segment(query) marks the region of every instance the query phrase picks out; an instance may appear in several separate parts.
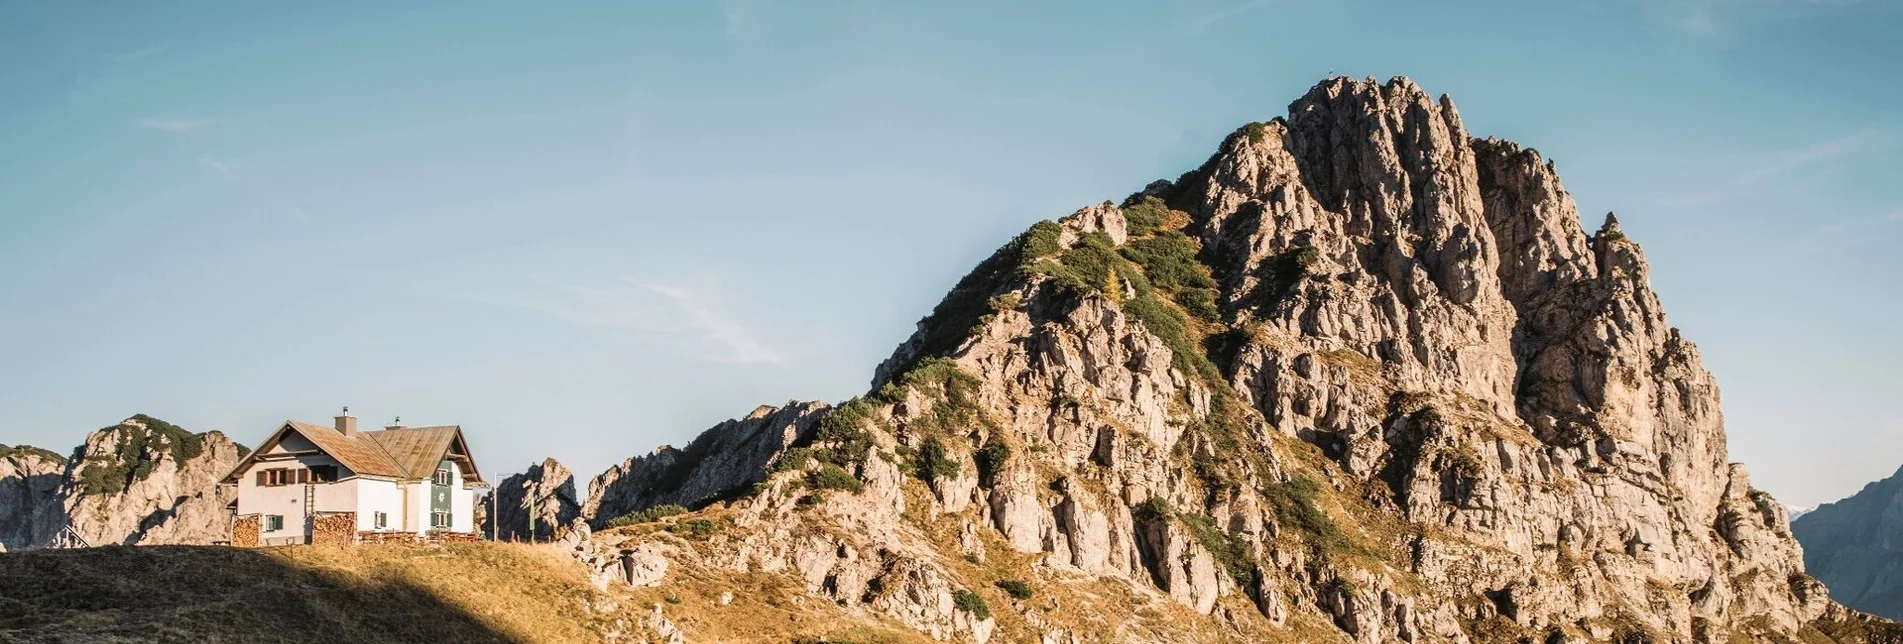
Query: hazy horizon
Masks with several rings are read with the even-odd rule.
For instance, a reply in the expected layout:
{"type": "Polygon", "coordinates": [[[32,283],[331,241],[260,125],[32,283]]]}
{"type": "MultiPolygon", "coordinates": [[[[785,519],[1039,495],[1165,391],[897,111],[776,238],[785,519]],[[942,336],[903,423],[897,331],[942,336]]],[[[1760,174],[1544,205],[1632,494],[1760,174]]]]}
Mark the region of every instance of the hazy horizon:
{"type": "Polygon", "coordinates": [[[1450,94],[1473,135],[1510,138],[1554,160],[1590,231],[1609,210],[1646,252],[1669,319],[1697,344],[1723,392],[1731,459],[1751,465],[1754,483],[1790,505],[1811,506],[1845,497],[1903,465],[1903,414],[1887,403],[1903,389],[1895,321],[1903,312],[1903,198],[1894,189],[1903,160],[1903,88],[1887,80],[1903,54],[1903,3],[1886,0],[1584,0],[1433,7],[1399,2],[1234,1],[1025,6],[995,1],[946,6],[732,0],[700,3],[576,3],[561,14],[514,4],[127,5],[104,9],[18,2],[0,13],[0,360],[0,442],[67,451],[88,432],[138,412],[254,445],[285,418],[324,423],[345,404],[366,424],[461,424],[491,481],[552,455],[583,477],[769,403],[850,398],[958,278],[1021,229],[1195,168],[1236,126],[1276,116],[1324,76],[1410,76],[1433,95],[1450,94]]]}

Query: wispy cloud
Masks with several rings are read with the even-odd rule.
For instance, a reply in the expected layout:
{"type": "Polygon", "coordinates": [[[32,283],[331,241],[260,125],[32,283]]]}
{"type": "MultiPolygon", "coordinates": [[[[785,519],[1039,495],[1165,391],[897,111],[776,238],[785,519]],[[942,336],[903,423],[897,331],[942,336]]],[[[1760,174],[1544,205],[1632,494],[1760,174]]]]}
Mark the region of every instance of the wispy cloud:
{"type": "Polygon", "coordinates": [[[199,159],[201,165],[214,170],[223,175],[228,177],[233,176],[230,167],[222,162],[212,158],[201,156],[199,159]]]}
{"type": "Polygon", "coordinates": [[[241,172],[231,164],[208,156],[200,156],[198,160],[202,166],[230,180],[249,193],[273,207],[288,212],[303,221],[309,221],[309,215],[300,207],[262,180],[241,172]]]}
{"type": "Polygon", "coordinates": [[[188,132],[212,123],[212,119],[147,118],[146,118],[134,120],[134,125],[141,128],[173,132],[188,132]]]}
{"type": "Polygon", "coordinates": [[[671,284],[634,277],[630,277],[602,286],[569,285],[557,288],[555,297],[531,297],[507,303],[540,311],[562,320],[582,326],[622,329],[643,336],[687,339],[685,346],[695,358],[716,362],[739,364],[780,363],[784,356],[757,340],[749,329],[721,311],[719,288],[710,280],[693,285],[671,284]]]}
{"type": "Polygon", "coordinates": [[[1202,33],[1218,23],[1249,11],[1275,3],[1280,0],[1246,0],[1222,8],[1199,17],[1191,23],[1190,28],[1191,33],[1202,33]]]}
{"type": "Polygon", "coordinates": [[[1737,173],[1721,184],[1711,186],[1700,192],[1659,199],[1661,205],[1677,207],[1711,205],[1745,197],[1766,186],[1813,168],[1827,165],[1858,150],[1878,135],[1877,129],[1866,128],[1855,133],[1821,141],[1801,147],[1764,155],[1768,160],[1737,173]]]}
{"type": "Polygon", "coordinates": [[[1765,180],[1785,175],[1801,169],[1838,158],[1862,145],[1872,133],[1866,129],[1853,134],[1820,142],[1780,154],[1778,159],[1740,175],[1734,183],[1740,186],[1753,185],[1765,180]]]}

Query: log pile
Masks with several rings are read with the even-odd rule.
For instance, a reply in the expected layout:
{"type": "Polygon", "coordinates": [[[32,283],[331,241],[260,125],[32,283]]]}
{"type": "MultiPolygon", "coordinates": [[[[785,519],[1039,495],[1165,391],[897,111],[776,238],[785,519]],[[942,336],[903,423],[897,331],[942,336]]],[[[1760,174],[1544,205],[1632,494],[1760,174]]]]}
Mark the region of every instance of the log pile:
{"type": "Polygon", "coordinates": [[[355,513],[333,513],[324,512],[313,515],[310,544],[349,545],[357,540],[355,513]]]}
{"type": "Polygon", "coordinates": [[[235,547],[256,547],[260,545],[261,525],[261,516],[256,514],[235,517],[233,523],[231,545],[235,547]]]}

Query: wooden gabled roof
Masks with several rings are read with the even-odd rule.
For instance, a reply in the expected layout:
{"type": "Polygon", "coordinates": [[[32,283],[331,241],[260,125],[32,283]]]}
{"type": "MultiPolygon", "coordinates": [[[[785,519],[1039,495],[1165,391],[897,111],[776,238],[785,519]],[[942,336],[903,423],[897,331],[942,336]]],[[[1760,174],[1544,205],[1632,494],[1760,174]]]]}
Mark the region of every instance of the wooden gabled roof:
{"type": "Polygon", "coordinates": [[[297,433],[356,474],[404,480],[417,480],[429,478],[442,460],[453,458],[461,462],[465,481],[480,482],[481,478],[462,435],[460,426],[400,427],[360,432],[354,436],[347,436],[330,426],[287,420],[272,436],[238,463],[225,479],[226,484],[236,482],[236,477],[262,455],[278,444],[289,433],[297,433]]]}

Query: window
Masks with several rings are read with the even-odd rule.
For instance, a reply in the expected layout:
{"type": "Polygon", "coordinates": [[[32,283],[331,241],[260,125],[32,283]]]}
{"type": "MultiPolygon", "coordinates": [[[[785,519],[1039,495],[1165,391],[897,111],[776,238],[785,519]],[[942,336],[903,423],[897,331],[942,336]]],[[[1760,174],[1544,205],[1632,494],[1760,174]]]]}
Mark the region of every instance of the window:
{"type": "Polygon", "coordinates": [[[280,515],[266,515],[264,522],[264,531],[271,532],[282,530],[284,526],[284,517],[280,515]]]}
{"type": "Polygon", "coordinates": [[[279,468],[259,470],[256,475],[256,485],[263,487],[272,487],[299,484],[336,482],[339,478],[339,468],[335,465],[317,465],[308,469],[298,468],[279,468]]]}
{"type": "Polygon", "coordinates": [[[433,477],[434,484],[441,486],[448,486],[452,485],[452,472],[447,468],[439,468],[435,473],[433,477]]]}
{"type": "Polygon", "coordinates": [[[451,527],[451,512],[440,510],[431,512],[431,528],[448,529],[451,527]]]}
{"type": "Polygon", "coordinates": [[[388,525],[388,515],[384,512],[379,511],[373,513],[373,528],[378,530],[387,529],[388,525]]]}

